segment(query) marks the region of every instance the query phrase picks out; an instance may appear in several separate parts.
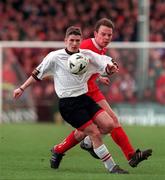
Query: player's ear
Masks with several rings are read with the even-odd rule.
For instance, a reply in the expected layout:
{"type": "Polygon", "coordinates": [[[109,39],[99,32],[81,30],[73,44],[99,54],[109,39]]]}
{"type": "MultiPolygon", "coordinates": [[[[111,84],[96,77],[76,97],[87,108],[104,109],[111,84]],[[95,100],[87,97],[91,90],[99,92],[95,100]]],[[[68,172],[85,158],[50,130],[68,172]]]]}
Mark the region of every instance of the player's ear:
{"type": "Polygon", "coordinates": [[[97,32],[95,30],[94,32],[94,37],[98,36],[97,35],[97,32]]]}
{"type": "Polygon", "coordinates": [[[66,45],[67,41],[67,38],[64,38],[64,42],[66,45]]]}

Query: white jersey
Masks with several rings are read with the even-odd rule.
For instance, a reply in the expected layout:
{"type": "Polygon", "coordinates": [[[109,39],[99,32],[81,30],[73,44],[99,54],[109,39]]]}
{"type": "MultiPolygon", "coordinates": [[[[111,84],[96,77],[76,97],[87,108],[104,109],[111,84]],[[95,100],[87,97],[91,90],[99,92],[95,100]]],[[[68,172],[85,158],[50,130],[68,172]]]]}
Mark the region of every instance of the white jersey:
{"type": "Polygon", "coordinates": [[[59,98],[72,97],[76,97],[80,95],[84,94],[88,92],[88,87],[87,82],[89,78],[90,78],[92,74],[99,73],[101,74],[105,73],[105,68],[108,64],[112,64],[112,58],[104,55],[100,55],[90,50],[80,49],[80,52],[89,58],[89,64],[87,72],[81,75],[75,75],[70,73],[67,65],[67,61],[70,56],[66,51],[65,49],[61,49],[59,50],[50,52],[43,60],[40,65],[36,68],[38,70],[38,74],[35,76],[39,79],[44,79],[42,78],[48,75],[53,75],[54,79],[54,82],[55,90],[59,98]]]}

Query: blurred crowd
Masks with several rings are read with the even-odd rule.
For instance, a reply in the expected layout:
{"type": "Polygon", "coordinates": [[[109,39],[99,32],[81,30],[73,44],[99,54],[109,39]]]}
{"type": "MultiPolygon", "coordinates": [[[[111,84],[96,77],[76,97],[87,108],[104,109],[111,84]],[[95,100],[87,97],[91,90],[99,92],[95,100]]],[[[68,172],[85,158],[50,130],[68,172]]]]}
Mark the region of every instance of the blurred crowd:
{"type": "MultiPolygon", "coordinates": [[[[84,38],[93,37],[93,30],[95,22],[102,17],[110,18],[115,24],[115,30],[113,38],[113,41],[138,41],[137,34],[138,18],[138,0],[89,0],[84,2],[83,0],[28,0],[0,0],[0,14],[1,18],[0,29],[0,41],[8,40],[12,41],[16,40],[21,41],[63,41],[66,28],[71,25],[76,25],[82,27],[84,38]]],[[[139,75],[137,70],[138,64],[138,51],[134,49],[109,49],[108,54],[113,57],[117,58],[120,70],[119,74],[112,77],[111,80],[111,85],[109,88],[102,87],[107,99],[111,104],[125,102],[133,103],[140,102],[158,102],[161,104],[165,104],[165,49],[150,49],[149,54],[150,63],[149,61],[148,79],[143,93],[140,97],[138,94],[137,77],[139,75]]],[[[53,49],[43,48],[42,49],[36,48],[5,48],[3,52],[3,82],[15,85],[16,86],[31,74],[32,70],[37,66],[45,55],[53,49]]],[[[162,42],[165,40],[165,0],[150,0],[150,16],[149,41],[162,42]]],[[[42,117],[46,114],[51,114],[50,112],[44,113],[46,103],[47,105],[47,110],[56,111],[57,98],[54,92],[54,87],[51,79],[48,81],[37,84],[32,87],[33,90],[31,95],[42,117]],[[54,109],[50,109],[50,107],[54,107],[54,109]]],[[[2,94],[6,97],[3,99],[9,99],[5,90],[2,94]]]]}
{"type": "Polygon", "coordinates": [[[104,17],[110,17],[115,22],[117,31],[119,29],[121,30],[116,33],[114,40],[121,41],[136,41],[137,11],[137,1],[127,0],[119,0],[115,1],[103,0],[99,1],[93,0],[89,0],[85,2],[82,0],[69,0],[71,1],[63,0],[56,0],[52,1],[46,0],[24,0],[26,1],[18,0],[2,0],[0,4],[1,14],[1,26],[2,30],[0,36],[0,40],[47,40],[52,41],[63,40],[63,36],[67,27],[71,25],[78,25],[83,29],[83,33],[85,38],[91,36],[93,31],[93,27],[95,23],[99,18],[104,17]]]}
{"type": "MultiPolygon", "coordinates": [[[[80,26],[83,30],[84,38],[86,38],[93,35],[93,29],[95,22],[99,19],[103,17],[109,17],[115,24],[116,29],[114,35],[114,41],[137,41],[137,26],[139,17],[138,16],[138,0],[90,0],[86,1],[80,0],[34,0],[0,0],[0,14],[1,18],[0,29],[0,40],[19,40],[23,41],[28,40],[33,41],[37,40],[42,41],[59,41],[63,40],[63,36],[65,31],[68,26],[72,25],[76,25],[80,26]]],[[[165,13],[165,2],[162,0],[150,0],[150,41],[163,41],[165,34],[165,29],[164,31],[165,23],[164,17],[165,13]]]]}

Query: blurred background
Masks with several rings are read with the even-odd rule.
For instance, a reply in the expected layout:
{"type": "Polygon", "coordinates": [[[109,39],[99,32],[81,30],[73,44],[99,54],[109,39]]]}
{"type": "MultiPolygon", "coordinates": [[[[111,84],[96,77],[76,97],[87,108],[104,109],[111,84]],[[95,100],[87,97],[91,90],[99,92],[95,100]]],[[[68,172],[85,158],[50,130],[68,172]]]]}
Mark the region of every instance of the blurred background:
{"type": "Polygon", "coordinates": [[[84,38],[93,37],[94,25],[98,19],[105,17],[111,19],[115,25],[115,29],[113,37],[113,42],[109,45],[107,54],[116,59],[119,65],[120,70],[118,74],[113,75],[111,79],[111,84],[109,87],[99,84],[108,101],[118,115],[121,122],[128,124],[155,125],[165,125],[165,27],[165,0],[89,0],[84,2],[83,0],[43,0],[0,0],[0,15],[1,19],[0,26],[0,79],[1,83],[0,88],[0,116],[1,114],[0,123],[19,122],[47,122],[64,123],[58,111],[58,99],[54,91],[54,86],[51,78],[31,86],[24,94],[20,100],[16,101],[12,99],[13,90],[21,84],[29,76],[33,70],[42,60],[45,55],[52,50],[58,49],[64,47],[63,41],[66,28],[71,25],[81,26],[83,32],[84,38]]]}

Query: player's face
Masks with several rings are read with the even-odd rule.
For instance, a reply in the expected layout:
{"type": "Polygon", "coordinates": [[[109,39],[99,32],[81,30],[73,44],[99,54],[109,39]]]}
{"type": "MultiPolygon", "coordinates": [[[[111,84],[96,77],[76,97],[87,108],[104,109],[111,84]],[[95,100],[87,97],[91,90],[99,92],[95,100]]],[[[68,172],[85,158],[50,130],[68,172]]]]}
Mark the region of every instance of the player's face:
{"type": "Polygon", "coordinates": [[[94,34],[96,42],[101,48],[104,48],[111,42],[113,33],[113,29],[106,26],[101,25],[97,33],[95,30],[94,34]]]}
{"type": "Polygon", "coordinates": [[[71,52],[78,52],[79,50],[80,44],[82,39],[80,35],[69,35],[66,39],[65,37],[65,42],[67,50],[71,52]]]}

